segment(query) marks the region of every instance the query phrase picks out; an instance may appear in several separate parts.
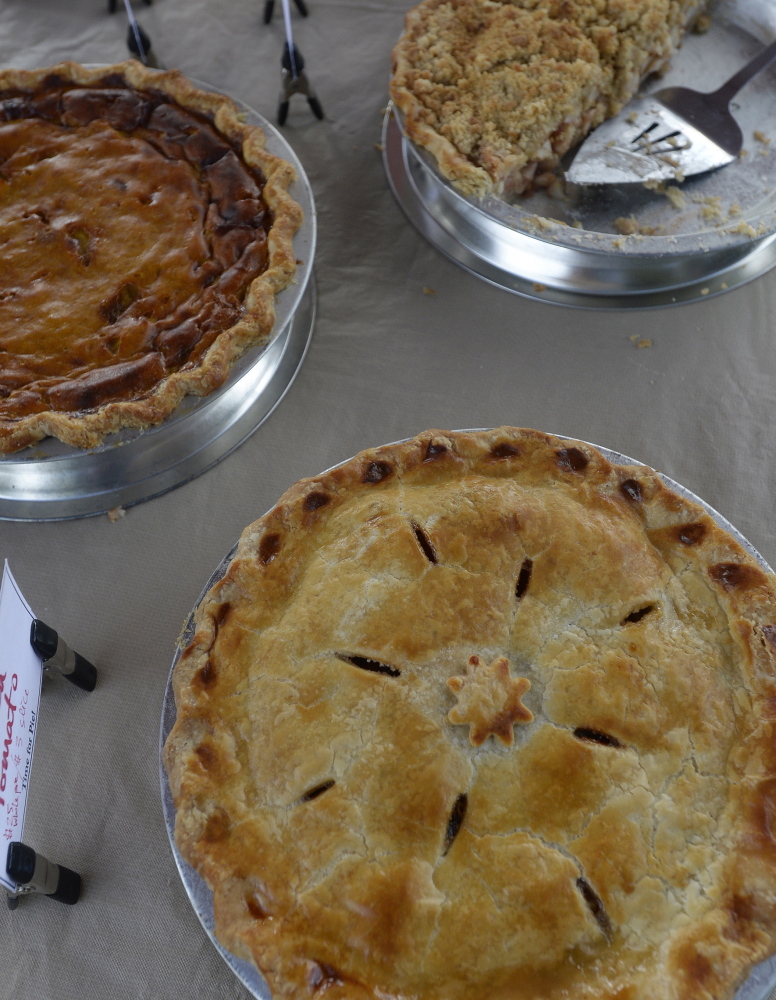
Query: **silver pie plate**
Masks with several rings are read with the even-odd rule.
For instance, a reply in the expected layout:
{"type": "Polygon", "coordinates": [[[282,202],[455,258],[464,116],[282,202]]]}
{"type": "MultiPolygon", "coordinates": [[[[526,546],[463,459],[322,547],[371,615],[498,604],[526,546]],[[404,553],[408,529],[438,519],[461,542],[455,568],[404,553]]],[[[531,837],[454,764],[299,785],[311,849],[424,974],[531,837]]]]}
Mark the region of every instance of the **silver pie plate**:
{"type": "MultiPolygon", "coordinates": [[[[164,423],[144,430],[126,429],[108,436],[101,445],[89,451],[72,447],[50,438],[10,456],[0,456],[0,518],[16,520],[55,520],[87,516],[134,504],[165,492],[201,474],[235,449],[267,418],[289,388],[304,358],[313,330],[316,308],[316,294],[313,270],[317,224],[311,185],[292,147],[272,124],[243,103],[237,102],[248,123],[260,126],[266,134],[266,150],[292,163],[298,176],[289,193],[303,207],[304,219],[293,241],[298,266],[294,282],[275,299],[275,325],[271,340],[250,350],[236,362],[223,386],[205,397],[188,395],[164,423]]],[[[204,89],[214,89],[196,81],[204,89]]]]}
{"type": "MultiPolygon", "coordinates": [[[[164,695],[160,730],[159,757],[161,796],[165,823],[172,851],[179,874],[192,906],[206,933],[228,966],[256,1000],[273,1000],[268,985],[255,966],[235,956],[222,945],[215,936],[212,892],[197,872],[182,858],[174,839],[176,810],[163,761],[163,748],[176,720],[176,709],[172,685],[173,673],[183,651],[192,640],[195,632],[195,616],[197,608],[210,589],[224,577],[237,549],[237,542],[219,564],[205,585],[183,628],[177,644],[164,695]]],[[[773,1000],[772,991],[776,991],[776,954],[753,969],[748,978],[736,993],[733,1000],[773,1000]]],[[[699,505],[753,557],[766,572],[773,573],[771,567],[748,540],[722,515],[692,492],[660,472],[664,484],[688,500],[699,505]]],[[[638,465],[643,464],[622,454],[597,445],[593,445],[608,461],[620,465],[638,465]]],[[[558,434],[561,440],[574,440],[558,434]]]]}
{"type": "MultiPolygon", "coordinates": [[[[394,195],[414,226],[439,250],[466,269],[495,284],[525,296],[562,305],[593,308],[641,308],[679,304],[717,295],[754,279],[776,265],[776,68],[771,68],[741,91],[731,107],[744,133],[747,155],[719,171],[688,180],[679,186],[685,202],[680,208],[667,196],[637,184],[618,187],[574,188],[563,201],[538,192],[511,204],[492,196],[478,198],[461,195],[441,174],[433,157],[404,136],[396,110],[388,108],[383,127],[384,166],[394,195]],[[614,220],[633,216],[643,231],[657,230],[655,235],[620,235],[614,220]],[[770,143],[755,139],[754,132],[761,133],[770,143]]],[[[776,4],[771,0],[711,0],[711,27],[705,35],[688,35],[665,76],[645,86],[645,92],[672,84],[713,91],[776,36],[776,4]]]]}

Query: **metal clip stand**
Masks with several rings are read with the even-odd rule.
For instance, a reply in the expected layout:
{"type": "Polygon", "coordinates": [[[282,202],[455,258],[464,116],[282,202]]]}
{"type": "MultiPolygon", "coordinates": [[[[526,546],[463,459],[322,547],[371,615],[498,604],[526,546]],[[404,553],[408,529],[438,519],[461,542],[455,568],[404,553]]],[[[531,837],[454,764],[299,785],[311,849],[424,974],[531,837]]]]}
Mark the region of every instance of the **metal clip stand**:
{"type": "MultiPolygon", "coordinates": [[[[112,14],[116,13],[118,4],[118,0],[108,0],[108,13],[112,14]]],[[[146,6],[151,6],[153,1],[154,0],[144,0],[146,6]]]]}
{"type": "MultiPolygon", "coordinates": [[[[13,842],[8,845],[6,864],[7,875],[17,884],[17,892],[7,894],[8,909],[16,909],[20,896],[34,892],[38,892],[65,904],[72,905],[77,902],[81,889],[81,878],[76,872],[51,862],[28,846],[20,842],[13,842]]],[[[30,641],[35,651],[42,659],[43,672],[55,671],[83,690],[90,692],[95,689],[97,678],[96,668],[82,656],[69,648],[56,631],[37,618],[31,624],[30,641]]]]}
{"type": "Polygon", "coordinates": [[[128,21],[127,44],[129,51],[145,65],[154,68],[159,68],[159,64],[152,50],[151,40],[147,33],[137,21],[135,17],[129,0],[124,0],[128,21]]]}
{"type": "Polygon", "coordinates": [[[68,905],[74,905],[79,899],[82,883],[80,875],[69,869],[51,862],[28,846],[20,842],[13,842],[8,845],[6,870],[11,879],[17,883],[17,894],[8,894],[7,900],[9,909],[16,909],[20,895],[36,892],[68,905]]]}
{"type": "Polygon", "coordinates": [[[295,94],[301,94],[307,97],[308,105],[318,120],[323,119],[324,113],[321,105],[304,71],[304,61],[296,45],[292,43],[292,49],[286,41],[284,48],[281,66],[281,92],[278,110],[278,124],[282,126],[286,122],[291,97],[295,94]]]}
{"type": "MultiPolygon", "coordinates": [[[[275,0],[265,0],[263,18],[264,24],[269,24],[271,21],[273,16],[275,0]]],[[[296,6],[301,16],[306,17],[309,15],[309,11],[304,0],[295,0],[296,6]]]]}
{"type": "Polygon", "coordinates": [[[324,117],[323,109],[304,72],[304,61],[300,52],[294,43],[293,39],[290,8],[289,0],[282,0],[286,37],[281,63],[281,92],[278,111],[278,123],[282,126],[285,122],[288,114],[290,97],[299,92],[307,97],[308,103],[315,116],[320,120],[324,117]]]}
{"type": "Polygon", "coordinates": [[[96,685],[97,675],[96,668],[82,656],[69,648],[57,632],[39,619],[34,619],[31,626],[30,641],[35,651],[42,659],[42,668],[45,673],[53,669],[78,687],[89,692],[93,691],[96,685]]]}

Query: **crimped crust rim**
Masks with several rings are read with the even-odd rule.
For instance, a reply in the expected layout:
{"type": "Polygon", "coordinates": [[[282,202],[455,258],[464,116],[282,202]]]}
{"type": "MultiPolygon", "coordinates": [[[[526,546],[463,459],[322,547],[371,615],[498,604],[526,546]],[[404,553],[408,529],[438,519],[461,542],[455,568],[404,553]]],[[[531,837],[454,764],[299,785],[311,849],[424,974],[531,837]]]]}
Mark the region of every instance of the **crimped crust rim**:
{"type": "Polygon", "coordinates": [[[90,85],[110,74],[121,74],[129,85],[139,90],[162,90],[182,106],[210,117],[219,133],[241,147],[244,161],[264,176],[263,197],[275,219],[268,235],[268,268],[253,279],[244,297],[245,313],[233,327],[223,330],[193,369],[169,373],[149,393],[137,399],[111,402],[79,414],[51,411],[32,414],[17,420],[0,420],[0,452],[16,452],[50,436],[78,449],[91,449],[101,444],[106,436],[125,428],[143,429],[159,424],[169,416],[187,394],[206,395],[224,383],[234,362],[249,348],[269,338],[274,327],[274,297],[291,283],[297,270],[292,240],[302,221],[302,209],[287,191],[296,178],[294,166],[264,149],[265,135],[259,126],[245,124],[234,101],[230,97],[198,88],[179,70],[154,70],[134,60],[91,68],[71,61],[33,70],[0,69],[0,89],[33,89],[54,73],[75,84],[90,85]]]}
{"type": "MultiPolygon", "coordinates": [[[[297,948],[304,954],[305,941],[284,940],[277,927],[260,929],[241,901],[241,875],[220,863],[221,849],[202,840],[184,818],[189,809],[201,809],[201,774],[192,779],[187,726],[210,697],[195,680],[205,669],[223,617],[232,605],[249,598],[243,586],[242,566],[250,567],[254,579],[257,560],[265,566],[268,588],[289,586],[284,573],[294,575],[297,535],[313,535],[319,522],[398,477],[433,475],[437,460],[447,464],[447,474],[458,480],[474,469],[497,479],[520,467],[522,449],[547,459],[547,475],[575,483],[580,476],[618,504],[626,504],[653,532],[671,531],[678,551],[690,553],[714,583],[741,652],[741,669],[758,709],[759,725],[746,747],[752,761],[745,779],[730,793],[737,819],[729,858],[724,862],[717,901],[700,921],[678,928],[660,954],[666,977],[657,988],[672,1000],[697,1000],[700,996],[728,1000],[751,967],[776,947],[776,906],[742,901],[755,882],[761,897],[776,894],[776,850],[768,838],[768,816],[776,795],[773,700],[776,695],[776,577],[769,573],[701,507],[667,487],[655,471],[644,465],[613,465],[590,444],[526,429],[503,427],[481,432],[427,431],[404,442],[366,450],[325,473],[300,480],[284,493],[276,505],[243,532],[230,566],[196,607],[194,637],[174,668],[173,685],[178,718],[163,751],[177,813],[176,840],[183,856],[198,869],[215,893],[216,934],[238,956],[251,958],[267,978],[276,997],[314,996],[322,974],[328,991],[341,1000],[393,996],[376,983],[358,982],[326,972],[320,974],[298,958],[297,948]],[[714,969],[706,969],[703,957],[711,939],[716,947],[714,969]],[[701,972],[710,979],[709,992],[699,986],[701,972]],[[282,566],[287,539],[289,566],[282,566]],[[685,527],[693,528],[684,540],[680,533],[685,527]]],[[[642,986],[651,983],[651,970],[646,969],[642,986]]]]}

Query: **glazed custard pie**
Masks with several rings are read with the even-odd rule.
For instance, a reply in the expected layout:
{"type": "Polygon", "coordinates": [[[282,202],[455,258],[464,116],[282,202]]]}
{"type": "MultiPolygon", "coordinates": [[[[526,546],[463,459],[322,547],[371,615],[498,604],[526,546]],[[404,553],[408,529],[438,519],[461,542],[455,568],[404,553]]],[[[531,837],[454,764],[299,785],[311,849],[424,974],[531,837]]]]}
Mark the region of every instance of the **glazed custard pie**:
{"type": "Polygon", "coordinates": [[[406,136],[434,155],[442,173],[467,195],[493,194],[507,198],[522,193],[532,185],[547,186],[562,156],[604,119],[618,112],[635,93],[643,77],[665,67],[684,30],[704,8],[705,0],[424,0],[407,14],[405,32],[394,50],[391,96],[403,114],[406,136]]]}
{"type": "Polygon", "coordinates": [[[121,427],[145,427],[163,421],[187,393],[206,394],[224,382],[233,361],[250,346],[268,338],[273,327],[275,294],[287,286],[296,271],[291,242],[302,212],[286,191],[294,178],[293,166],[265,152],[263,131],[243,122],[232,100],[197,89],[178,72],[157,72],[129,62],[96,70],[69,63],[38,71],[0,70],[0,231],[4,261],[0,274],[0,450],[11,452],[52,435],[76,447],[91,447],[121,427]]]}
{"type": "Polygon", "coordinates": [[[729,1000],[751,967],[776,949],[776,592],[773,578],[700,507],[678,496],[648,468],[613,466],[592,447],[527,430],[503,428],[486,432],[429,431],[404,443],[367,451],[328,473],[296,483],[271,511],[244,532],[232,563],[196,611],[196,632],[173,673],[178,718],[163,753],[177,810],[176,843],[213,889],[217,936],[231,952],[254,961],[278,998],[469,1000],[729,1000]]]}

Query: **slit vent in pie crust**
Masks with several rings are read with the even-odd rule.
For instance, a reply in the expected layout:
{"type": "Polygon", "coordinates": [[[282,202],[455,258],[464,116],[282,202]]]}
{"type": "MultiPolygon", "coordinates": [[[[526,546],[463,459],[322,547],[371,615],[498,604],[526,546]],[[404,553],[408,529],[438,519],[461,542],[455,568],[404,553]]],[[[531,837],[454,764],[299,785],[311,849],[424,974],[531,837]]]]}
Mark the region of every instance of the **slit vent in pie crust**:
{"type": "Polygon", "coordinates": [[[132,61],[93,70],[68,62],[46,70],[0,70],[0,228],[4,256],[0,279],[0,451],[13,452],[50,435],[78,448],[94,447],[109,433],[124,427],[143,428],[163,421],[187,393],[205,395],[223,383],[233,362],[248,348],[269,338],[274,323],[274,296],[292,281],[296,265],[291,242],[302,212],[287,192],[295,174],[292,165],[266,152],[261,128],[245,124],[230,98],[196,89],[179,71],[156,72],[132,61]]]}
{"type": "Polygon", "coordinates": [[[404,33],[394,49],[390,96],[403,114],[405,135],[435,156],[440,170],[464,194],[479,196],[490,193],[508,200],[533,186],[548,186],[563,155],[606,118],[617,113],[636,92],[643,77],[666,66],[685,29],[706,6],[703,0],[478,0],[424,0],[407,13],[404,33]]]}
{"type": "Polygon", "coordinates": [[[482,432],[429,431],[409,441],[364,452],[342,466],[293,486],[270,512],[245,530],[229,568],[196,609],[195,634],[173,672],[177,719],[163,752],[177,811],[175,841],[213,889],[216,931],[226,948],[257,963],[276,999],[387,1000],[729,1000],[752,966],[776,950],[776,582],[704,510],[673,492],[649,468],[614,466],[591,446],[509,427],[482,432]],[[433,544],[434,562],[418,538],[418,527],[433,544]]]}

